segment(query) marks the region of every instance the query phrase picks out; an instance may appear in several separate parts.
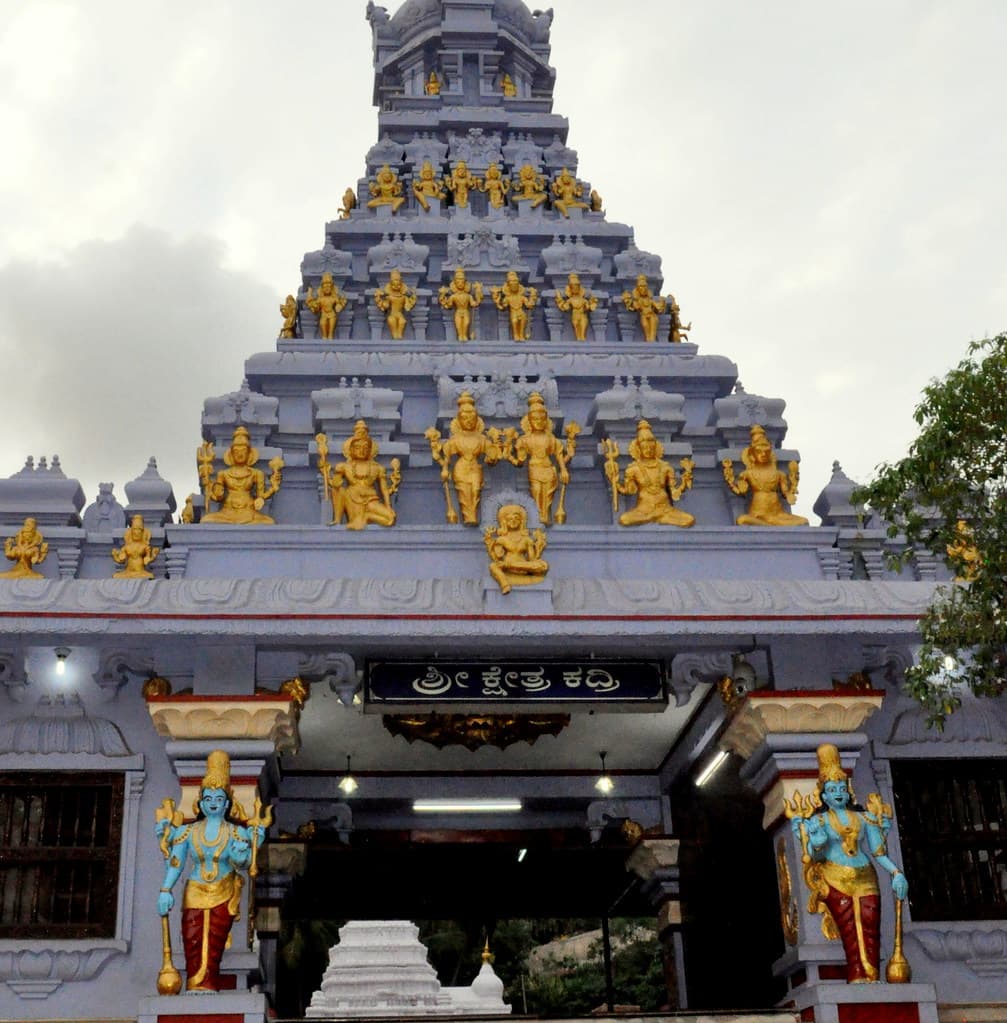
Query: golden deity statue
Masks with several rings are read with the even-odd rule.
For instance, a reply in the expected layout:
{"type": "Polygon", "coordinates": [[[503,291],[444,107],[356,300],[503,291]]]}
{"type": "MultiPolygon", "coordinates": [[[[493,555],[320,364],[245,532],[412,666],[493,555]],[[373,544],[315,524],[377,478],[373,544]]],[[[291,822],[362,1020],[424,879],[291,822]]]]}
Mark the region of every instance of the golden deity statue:
{"type": "Polygon", "coordinates": [[[470,172],[465,161],[460,160],[444,183],[446,188],[451,192],[455,206],[461,208],[467,208],[469,204],[469,193],[479,188],[481,183],[479,179],[470,172]]]}
{"type": "Polygon", "coordinates": [[[508,312],[512,341],[527,341],[530,337],[531,320],[528,314],[538,303],[538,291],[533,287],[525,288],[521,283],[517,273],[509,271],[504,286],[492,288],[492,296],[494,303],[499,310],[508,312]]]}
{"type": "Polygon", "coordinates": [[[722,460],[723,475],[730,490],[740,496],[752,491],[752,497],[748,511],[736,519],[737,525],[772,526],[808,526],[808,519],[784,511],[779,494],[791,505],[795,502],[799,480],[799,469],[797,461],[790,461],[787,475],[778,469],[776,456],[763,427],[757,425],[752,427],[750,445],[741,453],[745,469],[736,479],[731,459],[722,460]]]}
{"type": "Polygon", "coordinates": [[[280,489],[284,462],[279,456],[268,463],[271,471],[268,486],[264,472],[254,467],[258,459],[258,450],[251,445],[248,430],[242,426],[234,431],[231,445],[223,456],[226,467],[213,478],[214,447],[211,442],[204,443],[197,451],[200,481],[205,493],[205,508],[210,509],[211,501],[222,505],[217,512],[206,511],[201,518],[202,523],[252,524],[273,524],[275,520],[261,512],[264,503],[280,489]]]}
{"type": "Polygon", "coordinates": [[[439,291],[439,303],[445,309],[454,310],[454,324],[458,341],[465,342],[473,339],[472,325],[472,313],[483,301],[484,293],[482,284],[478,282],[468,283],[463,268],[457,268],[450,286],[441,287],[439,291]]]}
{"type": "Polygon", "coordinates": [[[574,334],[576,341],[586,341],[589,322],[589,314],[597,309],[599,300],[588,291],[584,289],[578,274],[570,273],[568,280],[568,285],[563,292],[557,291],[555,298],[556,304],[562,312],[570,314],[574,334]]]}
{"type": "Polygon", "coordinates": [[[444,486],[447,522],[454,524],[460,520],[451,500],[449,480],[453,482],[464,525],[477,525],[479,521],[479,506],[484,483],[483,463],[494,466],[506,453],[499,429],[486,430],[484,420],[479,416],[473,397],[464,391],[457,400],[458,412],[450,425],[450,435],[447,441],[442,441],[440,432],[432,427],[424,434],[430,444],[433,458],[441,467],[441,479],[444,486]],[[451,459],[456,458],[452,469],[451,459]]]}
{"type": "Polygon", "coordinates": [[[349,219],[351,213],[358,205],[355,191],[351,188],[347,188],[343,197],[343,204],[338,213],[338,220],[349,219]]]}
{"type": "Polygon", "coordinates": [[[424,91],[427,96],[438,96],[441,94],[442,86],[436,71],[431,70],[427,79],[424,85],[424,91]]]}
{"type": "Polygon", "coordinates": [[[6,558],[15,563],[13,568],[0,574],[4,578],[44,578],[42,573],[35,571],[35,566],[41,564],[47,557],[49,546],[38,529],[36,518],[27,517],[22,527],[13,537],[6,538],[4,548],[6,558]]]}
{"type": "Polygon", "coordinates": [[[945,548],[947,553],[957,571],[956,582],[973,582],[978,578],[982,565],[982,559],[979,551],[974,542],[972,527],[964,520],[958,520],[956,524],[956,540],[945,548]]]}
{"type": "Polygon", "coordinates": [[[374,297],[374,303],[379,310],[386,313],[386,320],[391,336],[394,340],[402,340],[408,321],[406,316],[416,305],[418,294],[403,281],[400,271],[392,270],[387,285],[377,288],[374,297]]]}
{"type": "Polygon", "coordinates": [[[332,466],[328,460],[328,444],[325,434],[317,434],[318,465],[323,481],[326,499],[331,500],[333,511],[332,525],[338,525],[345,517],[347,529],[361,530],[371,523],[386,527],[394,526],[397,517],[390,500],[398,490],[401,482],[401,464],[397,458],[390,462],[391,475],[375,460],[379,445],[371,438],[365,421],[359,420],[355,425],[353,434],[342,446],[344,461],[332,466]]]}
{"type": "Polygon", "coordinates": [[[123,547],[112,549],[111,555],[116,564],[125,565],[124,570],[114,573],[114,578],[131,578],[150,579],[154,578],[153,573],[148,570],[148,566],[156,559],[160,552],[159,548],[151,546],[151,531],[145,527],[142,515],[133,515],[123,537],[123,547]]]}
{"type": "Polygon", "coordinates": [[[527,513],[521,505],[506,505],[500,508],[497,516],[498,526],[485,529],[484,541],[490,560],[490,574],[498,584],[502,593],[507,595],[515,585],[531,585],[543,581],[549,569],[549,564],[540,558],[547,544],[545,532],[539,527],[532,535],[527,528],[527,513]]]}
{"type": "Polygon", "coordinates": [[[293,295],[288,295],[283,303],[279,308],[283,318],[283,322],[279,336],[280,339],[293,339],[296,335],[296,330],[298,311],[298,307],[296,299],[293,295]]]}
{"type": "Polygon", "coordinates": [[[584,188],[565,166],[551,185],[554,198],[554,205],[565,217],[569,217],[568,210],[572,208],[589,209],[590,205],[582,201],[584,188]]]}
{"type": "Polygon", "coordinates": [[[378,172],[375,180],[369,183],[369,190],[372,197],[367,204],[368,208],[376,208],[391,205],[393,213],[398,211],[405,201],[402,184],[397,174],[390,169],[389,165],[385,164],[378,172]]]}
{"type": "Polygon", "coordinates": [[[621,526],[634,526],[646,523],[691,527],[695,522],[695,517],[678,509],[673,506],[692,485],[695,464],[689,457],[680,461],[681,480],[670,464],[663,460],[663,448],[646,420],[639,420],[636,437],[629,445],[629,454],[633,460],[626,470],[624,480],[620,483],[620,471],[618,463],[619,450],[617,442],[610,440],[605,442],[606,465],[605,472],[612,490],[613,513],[618,510],[618,495],[637,495],[636,507],[619,516],[621,526]]]}
{"type": "Polygon", "coordinates": [[[576,438],[582,428],[573,421],[564,428],[565,442],[555,436],[553,426],[541,394],[533,392],[528,399],[528,412],[521,420],[522,435],[508,445],[506,455],[508,461],[517,466],[527,463],[529,490],[544,525],[549,525],[552,519],[552,505],[559,484],[561,488],[554,521],[561,525],[566,521],[565,498],[570,477],[568,467],[576,452],[576,438]]]}
{"type": "Polygon", "coordinates": [[[545,179],[530,164],[526,164],[520,168],[517,179],[513,183],[513,189],[515,193],[515,199],[523,199],[532,200],[532,208],[534,209],[545,203],[548,197],[545,179]]]}
{"type": "Polygon", "coordinates": [[[650,289],[646,275],[640,274],[633,292],[623,292],[623,300],[627,309],[638,313],[645,342],[656,342],[659,323],[659,314],[664,313],[666,309],[666,304],[664,299],[660,297],[655,298],[650,289]]]}
{"type": "Polygon", "coordinates": [[[491,163],[480,185],[480,190],[487,194],[490,208],[499,209],[505,207],[507,194],[511,187],[511,181],[503,176],[498,164],[491,163]]]}
{"type": "Polygon", "coordinates": [[[327,272],[322,275],[317,295],[309,286],[305,303],[311,312],[315,313],[318,317],[319,334],[322,339],[329,340],[334,339],[339,315],[347,305],[348,300],[334,283],[331,273],[327,272]]]}
{"type": "Polygon", "coordinates": [[[515,98],[518,93],[516,85],[511,77],[508,73],[504,72],[501,81],[501,90],[504,97],[509,98],[515,98]]]}
{"type": "Polygon", "coordinates": [[[428,159],[423,163],[419,175],[413,182],[412,189],[417,201],[424,211],[430,211],[429,199],[445,200],[446,196],[432,164],[428,159]]]}
{"type": "Polygon", "coordinates": [[[669,335],[669,341],[673,343],[680,343],[688,340],[688,335],[692,328],[691,320],[687,326],[682,324],[680,307],[677,301],[673,295],[668,295],[668,305],[671,315],[671,325],[669,335]]]}
{"type": "Polygon", "coordinates": [[[590,194],[590,208],[592,212],[603,212],[603,200],[601,196],[596,190],[592,190],[590,194]]]}

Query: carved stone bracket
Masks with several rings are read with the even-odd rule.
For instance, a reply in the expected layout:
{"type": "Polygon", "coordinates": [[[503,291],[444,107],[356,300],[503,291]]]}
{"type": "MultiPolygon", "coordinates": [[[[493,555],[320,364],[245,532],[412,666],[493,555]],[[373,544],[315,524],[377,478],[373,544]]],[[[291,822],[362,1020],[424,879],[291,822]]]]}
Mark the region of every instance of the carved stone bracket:
{"type": "Polygon", "coordinates": [[[20,998],[26,1000],[45,1000],[66,982],[94,980],[112,958],[128,953],[129,945],[127,941],[49,941],[0,942],[0,982],[4,983],[20,998]],[[16,945],[16,948],[4,948],[3,945],[16,945]]]}
{"type": "Polygon", "coordinates": [[[660,932],[682,924],[681,904],[679,900],[680,884],[680,870],[679,866],[680,840],[668,837],[642,839],[626,859],[626,869],[635,874],[643,883],[643,891],[658,909],[658,927],[660,932]]]}
{"type": "Polygon", "coordinates": [[[677,706],[683,706],[688,703],[693,691],[700,685],[705,684],[711,685],[732,673],[732,658],[730,653],[717,652],[715,653],[688,653],[675,656],[672,663],[670,686],[677,706]]]}
{"type": "Polygon", "coordinates": [[[263,740],[271,742],[277,752],[294,752],[299,746],[297,701],[286,695],[259,694],[240,698],[183,695],[177,696],[150,696],[147,701],[149,713],[159,734],[172,741],[217,739],[222,740],[263,740]]]}
{"type": "Polygon", "coordinates": [[[5,687],[12,701],[21,702],[25,699],[30,683],[25,670],[24,655],[17,651],[0,651],[0,685],[5,687]]]}
{"type": "Polygon", "coordinates": [[[309,682],[322,681],[327,682],[332,692],[336,694],[342,704],[348,707],[352,705],[361,685],[361,679],[352,656],[342,652],[325,652],[301,656],[298,667],[298,675],[309,682]]]}
{"type": "Polygon", "coordinates": [[[925,928],[912,928],[907,934],[920,944],[928,958],[934,961],[962,964],[980,978],[1001,979],[1007,976],[1007,929],[1002,925],[996,925],[991,929],[981,929],[970,925],[961,929],[940,930],[925,928]]]}
{"type": "Polygon", "coordinates": [[[107,700],[114,699],[118,692],[134,678],[147,677],[153,674],[155,669],[153,656],[147,651],[135,649],[118,649],[102,652],[97,672],[94,675],[94,681],[107,700]]]}

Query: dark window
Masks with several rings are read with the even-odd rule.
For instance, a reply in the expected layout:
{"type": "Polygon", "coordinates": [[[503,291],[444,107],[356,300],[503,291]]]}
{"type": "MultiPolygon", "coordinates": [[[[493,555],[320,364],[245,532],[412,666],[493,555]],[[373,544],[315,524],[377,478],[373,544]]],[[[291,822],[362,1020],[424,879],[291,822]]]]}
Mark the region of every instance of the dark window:
{"type": "Polygon", "coordinates": [[[908,880],[912,917],[917,921],[1007,919],[1007,760],[957,760],[953,761],[892,761],[896,810],[905,871],[908,880]]]}
{"type": "Polygon", "coordinates": [[[36,773],[0,773],[0,938],[40,938],[75,939],[114,936],[115,930],[124,783],[123,774],[54,772],[36,773]]]}

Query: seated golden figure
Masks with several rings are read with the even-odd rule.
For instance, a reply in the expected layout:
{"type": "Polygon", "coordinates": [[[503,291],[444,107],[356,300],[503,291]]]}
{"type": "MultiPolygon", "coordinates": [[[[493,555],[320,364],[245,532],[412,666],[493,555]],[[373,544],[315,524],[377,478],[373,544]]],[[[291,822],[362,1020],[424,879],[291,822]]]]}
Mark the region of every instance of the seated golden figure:
{"type": "Polygon", "coordinates": [[[957,571],[956,582],[974,582],[978,577],[982,567],[982,557],[974,542],[974,535],[971,526],[964,520],[958,520],[955,528],[956,538],[954,542],[947,545],[946,550],[948,556],[957,571]]]}
{"type": "Polygon", "coordinates": [[[424,91],[427,96],[440,96],[442,89],[442,85],[436,71],[431,70],[427,79],[424,85],[424,91]]]}
{"type": "Polygon", "coordinates": [[[513,183],[514,196],[515,200],[532,200],[531,207],[535,209],[545,203],[548,197],[545,180],[531,165],[526,164],[520,168],[517,179],[513,183]]]}
{"type": "Polygon", "coordinates": [[[446,188],[452,193],[454,205],[460,208],[466,208],[470,205],[469,198],[470,191],[478,189],[480,185],[480,180],[470,172],[465,161],[460,160],[444,183],[446,188]]]}
{"type": "Polygon", "coordinates": [[[388,527],[395,525],[396,515],[390,500],[401,484],[401,466],[398,459],[392,459],[390,477],[382,465],[375,460],[379,445],[371,438],[365,421],[359,420],[355,425],[353,435],[343,444],[342,451],[345,460],[333,466],[328,461],[328,444],[325,434],[317,434],[318,466],[323,480],[326,498],[331,501],[333,512],[332,525],[338,525],[345,517],[347,529],[362,530],[370,523],[388,527]]]}
{"type": "Polygon", "coordinates": [[[133,515],[123,537],[123,547],[112,549],[111,555],[115,563],[125,566],[124,570],[114,573],[114,578],[132,578],[151,579],[155,577],[147,568],[159,555],[161,549],[151,546],[151,531],[145,527],[142,515],[133,515]]]}
{"type": "Polygon", "coordinates": [[[491,163],[487,169],[486,173],[479,186],[482,191],[487,194],[489,206],[495,209],[499,209],[505,206],[507,194],[511,187],[510,179],[504,177],[497,163],[491,163]]]}
{"type": "Polygon", "coordinates": [[[633,291],[623,292],[623,300],[627,309],[638,313],[641,327],[646,342],[656,342],[659,323],[659,314],[664,313],[666,309],[666,304],[664,299],[660,297],[655,298],[650,290],[647,277],[642,274],[637,277],[637,282],[633,291]]]}
{"type": "Polygon", "coordinates": [[[201,517],[201,523],[252,524],[273,524],[275,520],[261,511],[266,500],[276,494],[282,483],[283,458],[274,458],[268,463],[271,471],[268,486],[264,472],[254,467],[258,459],[258,450],[251,445],[248,429],[239,426],[234,432],[231,445],[224,454],[225,469],[218,472],[212,480],[215,454],[212,442],[207,442],[198,449],[199,477],[205,493],[205,505],[208,510],[213,502],[221,504],[217,512],[206,511],[201,517]]]}
{"type": "Polygon", "coordinates": [[[457,268],[450,286],[441,287],[439,291],[439,303],[445,309],[454,310],[454,324],[458,341],[465,342],[473,339],[472,324],[472,313],[483,301],[484,293],[482,284],[478,282],[468,283],[463,268],[457,268]]]}
{"type": "Polygon", "coordinates": [[[417,300],[417,293],[405,283],[399,270],[392,270],[387,285],[377,289],[374,295],[374,302],[377,308],[386,314],[386,320],[391,336],[394,340],[402,340],[408,323],[407,315],[415,307],[417,300]]]}
{"type": "Polygon", "coordinates": [[[504,286],[492,288],[492,298],[498,310],[508,312],[512,341],[529,341],[531,323],[528,311],[533,309],[538,303],[538,292],[534,287],[524,288],[516,271],[509,271],[504,286]]]}
{"type": "Polygon", "coordinates": [[[568,170],[564,167],[552,184],[552,191],[554,198],[554,205],[565,217],[569,217],[569,208],[589,209],[591,205],[582,201],[584,188],[568,170]]]}
{"type": "Polygon", "coordinates": [[[357,198],[353,188],[347,188],[343,197],[343,204],[338,213],[338,219],[348,219],[351,213],[357,206],[357,198]]]}
{"type": "Polygon", "coordinates": [[[27,517],[22,527],[14,536],[5,539],[4,550],[6,558],[15,563],[13,568],[0,574],[4,578],[44,578],[42,573],[35,571],[35,566],[42,563],[47,557],[49,546],[38,529],[36,518],[27,517]]]}
{"type": "Polygon", "coordinates": [[[504,71],[501,81],[501,90],[504,97],[509,98],[515,98],[518,94],[517,87],[510,75],[504,71]]]}
{"type": "Polygon", "coordinates": [[[585,341],[589,324],[589,313],[594,312],[598,306],[598,299],[588,291],[584,289],[578,274],[569,274],[567,288],[561,292],[557,291],[555,298],[556,304],[562,312],[570,314],[574,334],[576,341],[585,341]]]}
{"type": "Polygon", "coordinates": [[[497,516],[498,526],[485,529],[484,541],[490,560],[490,574],[498,584],[503,595],[509,593],[514,585],[530,585],[543,581],[549,569],[549,564],[540,557],[547,543],[544,531],[539,527],[532,535],[527,528],[527,513],[521,505],[506,505],[500,508],[497,516]]]}
{"type": "Polygon", "coordinates": [[[778,469],[776,456],[763,427],[757,425],[752,427],[750,445],[741,453],[745,469],[736,479],[731,459],[722,460],[724,478],[731,491],[740,496],[751,491],[752,497],[748,511],[736,519],[737,525],[768,526],[808,526],[808,519],[784,511],[780,496],[791,506],[796,500],[799,479],[799,469],[797,461],[790,461],[787,475],[778,469]]]}
{"type": "Polygon", "coordinates": [[[688,335],[692,328],[691,320],[687,326],[682,324],[680,307],[674,296],[670,295],[667,300],[671,315],[671,323],[669,335],[669,341],[672,343],[680,343],[688,340],[688,335]]]}
{"type": "Polygon", "coordinates": [[[296,335],[296,331],[298,311],[298,307],[296,299],[293,295],[288,295],[283,303],[279,308],[283,318],[283,322],[279,336],[280,339],[293,339],[296,335]]]}
{"type": "Polygon", "coordinates": [[[367,204],[368,208],[375,208],[391,205],[394,214],[406,202],[402,194],[403,188],[397,174],[390,169],[389,165],[385,164],[377,174],[375,180],[369,183],[369,190],[372,197],[367,204]]]}
{"type": "Polygon", "coordinates": [[[618,511],[618,494],[637,496],[636,507],[619,516],[621,526],[634,526],[647,523],[691,527],[695,522],[694,516],[675,508],[672,502],[677,502],[692,485],[695,465],[691,459],[685,458],[679,463],[682,473],[680,481],[672,465],[663,460],[663,448],[645,419],[638,422],[636,438],[629,444],[629,454],[633,460],[626,470],[624,480],[620,483],[620,472],[617,459],[619,454],[618,444],[614,441],[606,441],[606,459],[605,472],[612,489],[613,511],[618,511]]]}
{"type": "Polygon", "coordinates": [[[330,340],[334,339],[338,323],[338,317],[347,304],[348,300],[334,283],[331,273],[327,272],[322,276],[317,294],[309,287],[305,303],[311,312],[315,313],[318,317],[319,336],[323,339],[330,340]]]}
{"type": "Polygon", "coordinates": [[[428,159],[422,166],[419,175],[413,182],[412,189],[417,201],[424,211],[429,212],[430,208],[429,199],[445,200],[446,195],[432,165],[428,159]]]}

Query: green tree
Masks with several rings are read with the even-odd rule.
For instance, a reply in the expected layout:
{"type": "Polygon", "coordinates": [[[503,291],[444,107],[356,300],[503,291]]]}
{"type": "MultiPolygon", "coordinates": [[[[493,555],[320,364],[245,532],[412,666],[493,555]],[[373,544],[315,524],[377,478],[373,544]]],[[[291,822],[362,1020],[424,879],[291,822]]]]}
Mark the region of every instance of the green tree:
{"type": "Polygon", "coordinates": [[[1007,574],[1007,333],[970,344],[967,356],[945,378],[929,383],[914,414],[920,431],[903,460],[880,466],[876,479],[853,495],[889,523],[889,536],[905,536],[906,546],[894,559],[904,565],[920,547],[945,557],[960,582],[940,588],[920,624],[922,645],[918,662],[907,671],[907,688],[924,706],[930,723],[942,727],[946,716],[960,706],[959,687],[965,683],[977,696],[999,696],[1007,687],[1007,622],[1004,609],[1007,574]]]}

